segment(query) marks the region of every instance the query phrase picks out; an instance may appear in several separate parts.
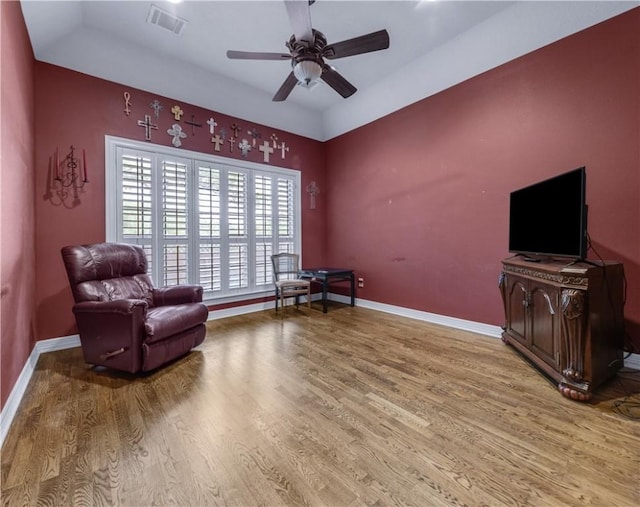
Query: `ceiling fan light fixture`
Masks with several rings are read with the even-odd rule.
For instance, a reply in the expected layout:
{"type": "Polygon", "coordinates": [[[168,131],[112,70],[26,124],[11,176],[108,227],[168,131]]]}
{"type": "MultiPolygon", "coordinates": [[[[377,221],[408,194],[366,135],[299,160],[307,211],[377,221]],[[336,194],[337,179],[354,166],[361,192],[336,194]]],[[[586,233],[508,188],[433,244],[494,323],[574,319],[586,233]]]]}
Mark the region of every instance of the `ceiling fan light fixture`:
{"type": "Polygon", "coordinates": [[[318,80],[322,74],[322,67],[316,62],[312,60],[303,60],[296,63],[293,68],[293,72],[298,81],[307,85],[318,80]]]}
{"type": "Polygon", "coordinates": [[[311,81],[307,83],[300,81],[297,82],[297,86],[304,88],[308,90],[311,90],[320,85],[320,80],[315,80],[317,81],[311,81]]]}

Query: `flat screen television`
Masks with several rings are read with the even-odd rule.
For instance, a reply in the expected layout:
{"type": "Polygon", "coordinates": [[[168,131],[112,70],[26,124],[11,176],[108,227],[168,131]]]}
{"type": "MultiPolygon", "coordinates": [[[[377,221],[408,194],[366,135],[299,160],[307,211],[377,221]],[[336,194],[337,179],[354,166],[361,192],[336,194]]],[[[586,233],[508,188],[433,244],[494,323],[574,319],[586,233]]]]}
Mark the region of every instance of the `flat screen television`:
{"type": "Polygon", "coordinates": [[[509,236],[509,252],[526,255],[534,260],[543,257],[564,257],[578,260],[586,258],[587,246],[586,167],[582,167],[514,191],[510,195],[509,236]]]}

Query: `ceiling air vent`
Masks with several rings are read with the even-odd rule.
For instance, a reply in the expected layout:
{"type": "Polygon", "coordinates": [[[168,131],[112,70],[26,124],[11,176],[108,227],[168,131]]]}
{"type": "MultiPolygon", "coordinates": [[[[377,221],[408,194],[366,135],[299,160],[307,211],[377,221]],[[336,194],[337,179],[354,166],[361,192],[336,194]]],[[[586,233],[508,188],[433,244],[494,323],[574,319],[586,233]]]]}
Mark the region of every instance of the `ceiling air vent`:
{"type": "Polygon", "coordinates": [[[152,4],[147,18],[147,22],[158,26],[168,30],[180,36],[187,23],[185,19],[180,18],[169,12],[160,8],[157,6],[152,4]]]}

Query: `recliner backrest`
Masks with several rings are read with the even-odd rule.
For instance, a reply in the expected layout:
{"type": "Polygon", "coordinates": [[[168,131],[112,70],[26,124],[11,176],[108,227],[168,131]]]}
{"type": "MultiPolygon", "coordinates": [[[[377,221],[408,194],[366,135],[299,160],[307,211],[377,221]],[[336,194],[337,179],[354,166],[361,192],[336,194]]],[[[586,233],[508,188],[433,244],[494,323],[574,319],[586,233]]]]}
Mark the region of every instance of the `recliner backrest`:
{"type": "Polygon", "coordinates": [[[77,246],[69,246],[62,248],[62,255],[75,302],[90,301],[108,301],[120,299],[144,299],[152,306],[152,295],[153,285],[151,279],[147,273],[147,260],[143,249],[137,245],[114,243],[101,243],[96,244],[77,246]]]}

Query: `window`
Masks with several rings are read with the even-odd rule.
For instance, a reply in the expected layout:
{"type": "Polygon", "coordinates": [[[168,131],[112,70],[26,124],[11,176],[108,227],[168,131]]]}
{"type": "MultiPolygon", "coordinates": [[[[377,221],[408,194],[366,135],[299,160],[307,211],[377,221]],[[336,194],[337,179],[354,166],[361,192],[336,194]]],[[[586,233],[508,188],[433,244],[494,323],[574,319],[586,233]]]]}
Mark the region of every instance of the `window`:
{"type": "Polygon", "coordinates": [[[191,283],[203,286],[206,299],[235,297],[270,292],[272,288],[272,270],[270,256],[276,252],[300,252],[300,172],[291,170],[106,136],[106,197],[107,241],[138,244],[143,247],[147,255],[153,280],[159,285],[191,283]]]}

